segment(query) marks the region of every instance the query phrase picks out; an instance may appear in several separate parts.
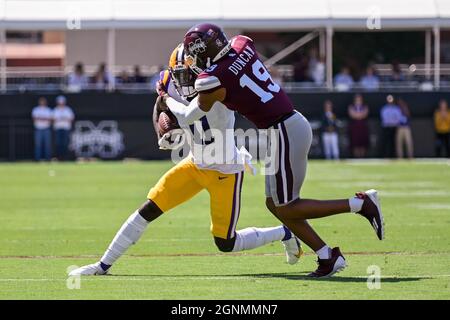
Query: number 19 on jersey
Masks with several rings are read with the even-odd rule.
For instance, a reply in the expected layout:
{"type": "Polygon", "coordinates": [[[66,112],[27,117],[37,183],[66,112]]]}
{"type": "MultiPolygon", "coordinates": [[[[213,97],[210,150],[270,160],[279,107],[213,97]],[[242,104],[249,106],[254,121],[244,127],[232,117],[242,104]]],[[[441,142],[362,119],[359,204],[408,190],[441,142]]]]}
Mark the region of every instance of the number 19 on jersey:
{"type": "Polygon", "coordinates": [[[242,88],[247,87],[254,93],[260,97],[261,102],[265,103],[269,101],[275,96],[270,92],[278,93],[280,90],[280,86],[273,81],[269,73],[263,64],[260,60],[256,60],[252,66],[252,71],[254,76],[263,83],[263,85],[270,91],[267,91],[259,85],[246,74],[243,74],[240,79],[240,85],[242,88]],[[271,80],[269,84],[266,84],[267,80],[271,80]]]}

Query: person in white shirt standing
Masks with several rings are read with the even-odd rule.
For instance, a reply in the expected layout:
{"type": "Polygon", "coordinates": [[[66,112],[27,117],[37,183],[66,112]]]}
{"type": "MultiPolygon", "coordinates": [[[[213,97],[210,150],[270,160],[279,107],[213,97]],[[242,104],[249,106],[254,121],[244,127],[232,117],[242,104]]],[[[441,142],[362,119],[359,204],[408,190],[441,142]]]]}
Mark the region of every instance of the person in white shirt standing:
{"type": "Polygon", "coordinates": [[[43,158],[48,161],[50,160],[51,156],[51,132],[52,114],[52,110],[48,107],[46,98],[42,97],[38,99],[38,105],[32,109],[32,116],[35,132],[34,136],[35,144],[35,160],[39,161],[43,158]]]}
{"type": "Polygon", "coordinates": [[[59,96],[55,99],[57,104],[53,112],[53,127],[55,131],[56,145],[56,155],[59,160],[63,160],[66,158],[69,142],[69,136],[73,121],[74,121],[74,114],[71,108],[66,105],[66,98],[63,96],[59,96]]]}
{"type": "Polygon", "coordinates": [[[400,124],[401,120],[403,117],[400,107],[396,104],[393,96],[389,94],[386,98],[386,104],[382,108],[380,112],[382,132],[381,133],[380,145],[381,151],[381,155],[387,158],[393,158],[395,151],[395,140],[397,128],[400,124]]]}
{"type": "Polygon", "coordinates": [[[84,71],[84,67],[82,63],[79,62],[75,65],[74,72],[68,75],[68,89],[72,92],[79,92],[87,88],[88,86],[88,78],[85,74],[84,71]]]}

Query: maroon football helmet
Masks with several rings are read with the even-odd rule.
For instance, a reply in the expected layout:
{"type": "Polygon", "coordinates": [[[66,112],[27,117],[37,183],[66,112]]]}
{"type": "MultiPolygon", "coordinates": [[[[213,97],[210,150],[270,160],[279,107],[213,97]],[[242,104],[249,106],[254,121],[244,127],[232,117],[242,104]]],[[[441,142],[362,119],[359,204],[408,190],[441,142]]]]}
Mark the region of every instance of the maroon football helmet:
{"type": "Polygon", "coordinates": [[[218,26],[213,24],[203,23],[194,26],[188,30],[184,37],[184,47],[187,61],[193,71],[198,74],[209,67],[221,58],[231,49],[231,45],[222,29],[218,26]]]}

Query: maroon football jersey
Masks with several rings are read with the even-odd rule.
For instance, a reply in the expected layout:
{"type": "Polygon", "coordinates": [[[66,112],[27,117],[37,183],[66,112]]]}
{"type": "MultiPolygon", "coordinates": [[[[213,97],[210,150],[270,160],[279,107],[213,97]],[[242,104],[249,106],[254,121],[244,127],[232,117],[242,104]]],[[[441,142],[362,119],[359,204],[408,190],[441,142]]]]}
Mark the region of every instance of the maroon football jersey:
{"type": "Polygon", "coordinates": [[[223,102],[229,109],[237,111],[251,121],[259,128],[267,128],[283,115],[293,111],[294,108],[292,103],[284,91],[278,84],[274,83],[269,73],[261,61],[258,56],[252,40],[245,36],[239,35],[232,38],[231,42],[232,48],[228,54],[203,72],[198,77],[195,84],[195,88],[200,92],[206,92],[215,90],[222,88],[226,88],[226,97],[223,102]]]}

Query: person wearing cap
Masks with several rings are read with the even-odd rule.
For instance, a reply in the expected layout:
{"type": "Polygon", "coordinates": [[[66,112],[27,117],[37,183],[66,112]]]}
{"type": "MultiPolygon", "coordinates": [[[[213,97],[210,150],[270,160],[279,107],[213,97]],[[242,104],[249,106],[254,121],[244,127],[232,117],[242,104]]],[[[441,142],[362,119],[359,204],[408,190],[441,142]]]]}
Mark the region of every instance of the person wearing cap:
{"type": "Polygon", "coordinates": [[[53,126],[55,133],[56,155],[59,160],[63,160],[66,158],[69,142],[69,136],[73,121],[74,121],[74,114],[71,108],[66,105],[66,98],[63,96],[58,96],[56,99],[56,106],[53,112],[53,126]]]}

